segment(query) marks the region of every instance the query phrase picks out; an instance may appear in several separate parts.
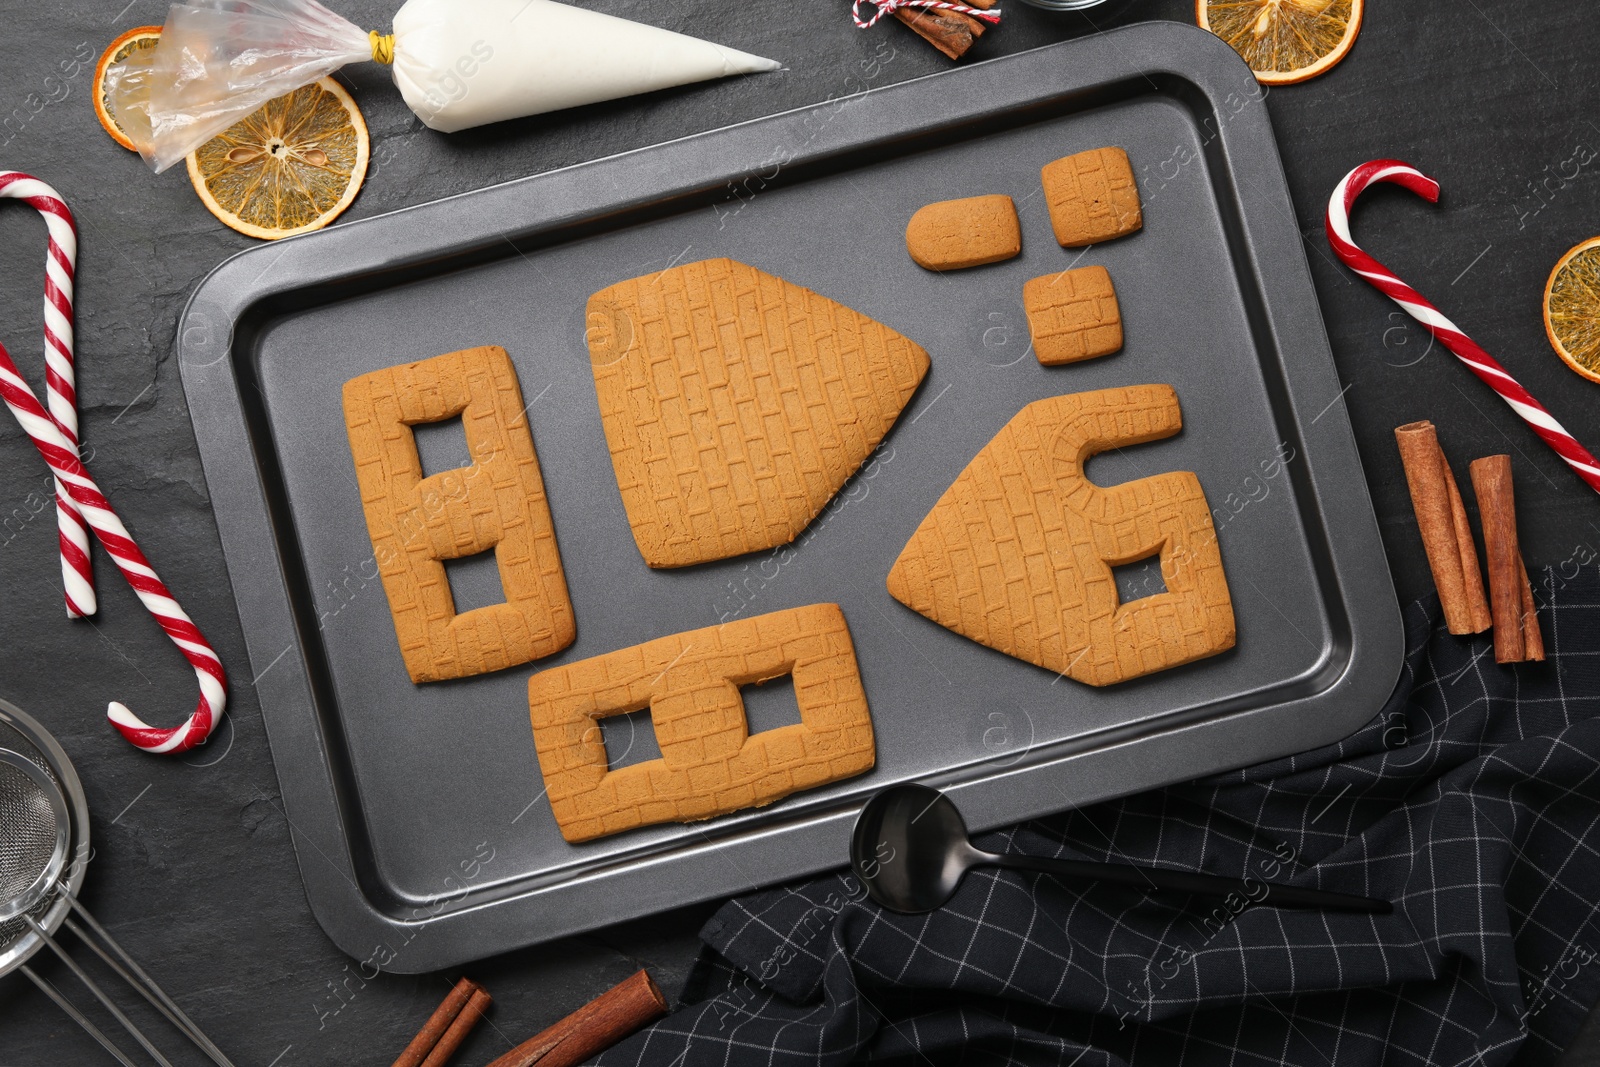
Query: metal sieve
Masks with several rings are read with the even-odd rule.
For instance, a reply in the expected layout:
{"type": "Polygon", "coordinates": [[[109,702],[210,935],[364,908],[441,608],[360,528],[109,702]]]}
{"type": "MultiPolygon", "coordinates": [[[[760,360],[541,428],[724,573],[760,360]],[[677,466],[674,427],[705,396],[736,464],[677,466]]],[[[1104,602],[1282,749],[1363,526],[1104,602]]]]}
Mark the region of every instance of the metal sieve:
{"type": "MultiPolygon", "coordinates": [[[[58,792],[66,801],[69,863],[58,882],[71,896],[81,889],[89,854],[88,809],[82,786],[64,751],[40,724],[8,702],[0,699],[0,747],[16,753],[47,773],[58,792]]],[[[44,939],[33,933],[22,914],[0,920],[0,975],[9,974],[45,946],[44,939]]],[[[59,928],[71,909],[66,896],[46,894],[27,914],[51,934],[59,928]]],[[[0,826],[10,827],[11,821],[7,819],[0,826]]],[[[11,893],[5,892],[0,895],[9,900],[11,893]]],[[[8,829],[0,837],[10,838],[8,829]]],[[[7,846],[0,842],[0,851],[7,846]]]]}
{"type": "Polygon", "coordinates": [[[171,1067],[168,1060],[54,937],[63,926],[183,1034],[220,1067],[233,1065],[76,899],[88,861],[88,812],[81,784],[64,752],[43,727],[10,704],[0,700],[0,976],[19,970],[125,1067],[134,1067],[134,1063],[53,984],[27,965],[30,956],[47,946],[160,1067],[171,1067]]]}
{"type": "Polygon", "coordinates": [[[49,774],[25,755],[0,747],[0,920],[12,920],[31,910],[53,891],[65,864],[70,836],[70,825],[65,799],[49,774]]]}

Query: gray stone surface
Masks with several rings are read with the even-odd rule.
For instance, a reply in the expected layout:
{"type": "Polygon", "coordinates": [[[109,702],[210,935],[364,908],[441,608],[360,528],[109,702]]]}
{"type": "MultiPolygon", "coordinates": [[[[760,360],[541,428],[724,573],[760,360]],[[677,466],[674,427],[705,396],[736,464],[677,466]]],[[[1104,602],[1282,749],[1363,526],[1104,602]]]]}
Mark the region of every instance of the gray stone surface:
{"type": "MultiPolygon", "coordinates": [[[[164,17],[158,1],[8,3],[0,48],[0,167],[36,173],[64,193],[81,222],[78,345],[84,433],[94,473],[177,595],[217,647],[234,678],[228,720],[212,744],[186,760],[136,754],[103,721],[105,702],[120,698],[157,723],[175,723],[192,707],[193,676],[100,553],[100,615],[70,623],[62,611],[46,470],[10,418],[0,419],[0,693],[45,722],[72,755],[88,789],[97,854],[83,895],[91,908],[242,1066],[390,1061],[456,976],[364,976],[318,930],[303,896],[171,347],[181,303],[208,269],[252,242],[222,227],[199,203],[181,170],[156,177],[99,131],[88,99],[94,57],[117,31],[164,17]]],[[[1384,300],[1335,264],[1321,231],[1325,196],[1350,166],[1377,155],[1406,158],[1444,182],[1444,204],[1434,209],[1399,191],[1372,194],[1356,225],[1366,246],[1417,285],[1503,361],[1579,435],[1600,445],[1600,388],[1567,372],[1546,346],[1538,309],[1546,274],[1565,249],[1600,229],[1600,128],[1590,121],[1600,82],[1593,59],[1600,33],[1586,5],[1536,0],[1476,0],[1468,5],[1379,3],[1348,60],[1325,77],[1268,97],[1298,216],[1402,598],[1419,596],[1429,585],[1390,431],[1405,420],[1433,418],[1459,471],[1472,456],[1511,452],[1529,565],[1591,566],[1600,550],[1600,502],[1467,373],[1384,300]]],[[[375,165],[347,218],[370,215],[939,70],[948,64],[899,24],[857,33],[844,0],[678,0],[584,0],[587,5],[782,59],[785,71],[445,136],[423,129],[376,67],[345,73],[372,129],[375,165]],[[871,77],[860,65],[885,41],[894,53],[871,77]]],[[[674,993],[691,960],[707,905],[484,961],[469,970],[497,995],[494,1018],[470,1039],[458,1062],[480,1065],[644,964],[674,993]]],[[[0,336],[35,383],[42,383],[39,293],[44,230],[33,212],[14,204],[0,211],[0,336]]],[[[0,1067],[110,1062],[24,980],[0,982],[0,1067]]],[[[1000,55],[1096,29],[1008,2],[1005,25],[981,42],[976,57],[1000,55]]],[[[1141,17],[1192,19],[1190,0],[1134,0],[1099,26],[1141,17]]],[[[386,26],[391,4],[356,0],[336,6],[361,25],[386,26]]],[[[1564,1062],[1600,1063],[1600,1035],[1591,1022],[1564,1062]]]]}

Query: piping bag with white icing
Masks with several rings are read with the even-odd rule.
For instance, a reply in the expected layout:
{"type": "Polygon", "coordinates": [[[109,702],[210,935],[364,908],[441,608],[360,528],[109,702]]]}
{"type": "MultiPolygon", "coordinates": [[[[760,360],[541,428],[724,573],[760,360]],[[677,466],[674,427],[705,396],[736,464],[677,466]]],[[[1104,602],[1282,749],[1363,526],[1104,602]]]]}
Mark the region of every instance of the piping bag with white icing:
{"type": "Polygon", "coordinates": [[[313,82],[348,63],[367,60],[389,63],[406,104],[432,129],[447,132],[719,77],[779,69],[779,63],[699,39],[550,0],[407,0],[393,18],[393,34],[364,31],[313,0],[188,0],[171,5],[158,47],[132,55],[109,71],[105,85],[119,124],[129,132],[147,163],[159,173],[270,100],[313,82]]]}

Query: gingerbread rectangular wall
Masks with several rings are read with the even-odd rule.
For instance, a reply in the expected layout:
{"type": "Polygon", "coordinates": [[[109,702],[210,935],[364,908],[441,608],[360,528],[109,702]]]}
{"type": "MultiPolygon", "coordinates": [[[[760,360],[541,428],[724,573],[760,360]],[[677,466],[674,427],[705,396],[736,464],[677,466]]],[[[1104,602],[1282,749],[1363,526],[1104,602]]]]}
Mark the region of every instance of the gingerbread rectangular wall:
{"type": "Polygon", "coordinates": [[[529,683],[530,710],[539,762],[556,819],[566,840],[578,842],[655,823],[699,820],[773,802],[796,791],[851,777],[874,766],[873,728],[848,628],[837,604],[817,604],[676,634],[535,674],[529,683]],[[611,770],[598,719],[649,707],[661,758],[611,770]],[[790,673],[802,722],[750,735],[739,686],[770,680],[790,673]]]}
{"type": "Polygon", "coordinates": [[[406,669],[414,682],[466,677],[532,661],[565,648],[575,637],[575,624],[539,467],[514,368],[504,349],[487,345],[376,371],[348,381],[343,392],[345,418],[367,523],[406,669]],[[457,614],[442,561],[494,550],[506,602],[457,614]],[[460,416],[473,465],[424,477],[412,426],[460,416]]]}

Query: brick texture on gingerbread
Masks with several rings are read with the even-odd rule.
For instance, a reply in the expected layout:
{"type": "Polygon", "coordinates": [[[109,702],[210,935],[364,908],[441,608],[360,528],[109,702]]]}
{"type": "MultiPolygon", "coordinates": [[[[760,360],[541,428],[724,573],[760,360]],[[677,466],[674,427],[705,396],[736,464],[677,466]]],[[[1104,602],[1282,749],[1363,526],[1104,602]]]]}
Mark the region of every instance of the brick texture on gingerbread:
{"type": "Polygon", "coordinates": [[[719,257],[616,283],[591,297],[588,306],[590,355],[601,417],[622,499],[639,552],[651,568],[681,567],[777,547],[797,537],[881,442],[912,397],[930,366],[927,353],[906,336],[827,297],[743,263],[719,257]]]}
{"type": "Polygon", "coordinates": [[[1109,272],[1102,266],[1094,265],[1032,278],[1024,284],[1024,304],[1035,354],[1042,365],[1060,365],[1113,354],[1123,347],[1123,330],[1119,304],[1109,272]]]}
{"type": "Polygon", "coordinates": [[[483,346],[372,372],[346,382],[343,392],[344,413],[364,512],[404,663],[413,683],[462,678],[525,663],[560,651],[575,639],[575,622],[539,466],[515,370],[503,347],[483,346]],[[443,561],[493,550],[506,601],[457,614],[443,561]],[[459,416],[473,464],[424,477],[412,426],[459,416]]]}
{"type": "Polygon", "coordinates": [[[1121,147],[1102,147],[1058,159],[1044,166],[1041,172],[1042,186],[1056,239],[1064,247],[1079,247],[1103,242],[1137,232],[1143,224],[1140,198],[1127,153],[1121,147]]]}
{"type": "Polygon", "coordinates": [[[1110,685],[1227,651],[1235,642],[1235,620],[1216,535],[1203,489],[1192,472],[1165,472],[1103,489],[1086,479],[1082,465],[1097,452],[1174,436],[1183,426],[1177,396],[1170,385],[1140,385],[1053,397],[1029,404],[985,446],[924,518],[890,571],[887,585],[891,596],[933,621],[988,647],[1093,686],[1110,685]],[[1122,604],[1112,567],[1158,555],[1166,591],[1122,604]]]}

